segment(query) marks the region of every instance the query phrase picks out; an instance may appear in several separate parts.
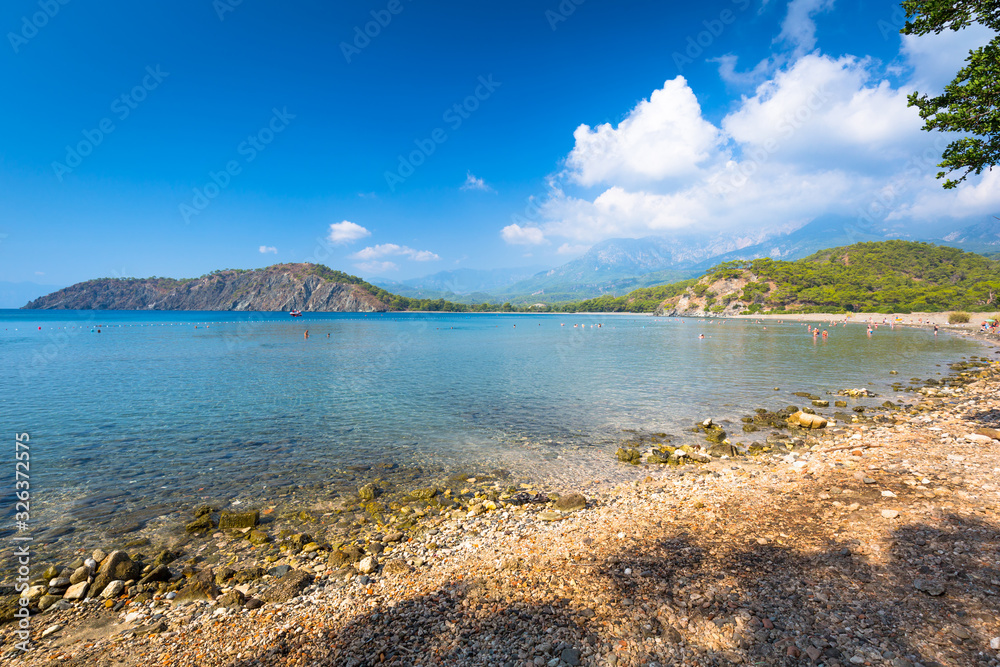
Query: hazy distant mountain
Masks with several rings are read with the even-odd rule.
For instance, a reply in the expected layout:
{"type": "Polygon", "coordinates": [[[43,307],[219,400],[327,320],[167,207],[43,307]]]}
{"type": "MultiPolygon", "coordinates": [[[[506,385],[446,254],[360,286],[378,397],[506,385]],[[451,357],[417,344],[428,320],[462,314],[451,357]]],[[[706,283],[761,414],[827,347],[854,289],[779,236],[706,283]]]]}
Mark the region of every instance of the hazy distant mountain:
{"type": "Polygon", "coordinates": [[[995,218],[986,221],[965,227],[947,234],[938,242],[970,251],[988,254],[1000,251],[1000,221],[995,218]]]}
{"type": "Polygon", "coordinates": [[[586,298],[607,294],[620,294],[636,288],[680,280],[696,275],[698,266],[724,254],[757,244],[774,236],[776,232],[754,232],[740,235],[736,234],[651,236],[637,239],[608,239],[593,246],[582,256],[556,268],[542,272],[512,285],[503,292],[502,296],[516,302],[535,300],[546,301],[586,298]]]}
{"type": "Polygon", "coordinates": [[[505,268],[484,270],[467,268],[443,271],[422,277],[398,281],[392,281],[385,279],[374,279],[373,283],[395,293],[407,296],[423,298],[439,298],[435,296],[422,296],[432,292],[436,294],[469,295],[477,292],[482,293],[498,292],[511,285],[544,270],[544,267],[535,266],[531,267],[505,268]]]}
{"type": "Polygon", "coordinates": [[[0,308],[9,309],[16,309],[20,308],[30,301],[59,289],[62,286],[52,285],[45,285],[29,282],[0,282],[0,308]]]}

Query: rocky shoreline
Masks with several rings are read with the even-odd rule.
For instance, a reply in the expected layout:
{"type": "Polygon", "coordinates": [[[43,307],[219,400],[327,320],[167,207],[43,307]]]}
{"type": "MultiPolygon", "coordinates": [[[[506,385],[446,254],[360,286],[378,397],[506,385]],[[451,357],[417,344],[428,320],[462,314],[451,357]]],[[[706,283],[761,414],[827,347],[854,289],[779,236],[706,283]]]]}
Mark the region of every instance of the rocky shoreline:
{"type": "MultiPolygon", "coordinates": [[[[982,356],[954,365],[950,376],[915,387],[910,403],[830,413],[825,398],[802,396],[806,406],[746,416],[742,431],[772,430],[762,444],[742,445],[708,420],[695,425],[707,442],[678,458],[661,437],[638,436],[629,448],[648,460],[634,469],[636,481],[610,488],[586,487],[561,495],[511,480],[502,469],[454,476],[433,487],[402,489],[376,479],[318,513],[267,508],[241,512],[192,507],[184,537],[165,547],[141,540],[126,545],[86,545],[73,560],[48,564],[30,582],[32,651],[18,651],[17,622],[0,625],[1,659],[29,664],[132,665],[480,664],[501,665],[779,664],[868,665],[1000,664],[1000,525],[995,518],[1000,460],[1000,366],[982,356]],[[828,424],[810,427],[817,411],[828,424]]],[[[20,603],[15,592],[7,589],[2,610],[12,612],[20,603]]]]}

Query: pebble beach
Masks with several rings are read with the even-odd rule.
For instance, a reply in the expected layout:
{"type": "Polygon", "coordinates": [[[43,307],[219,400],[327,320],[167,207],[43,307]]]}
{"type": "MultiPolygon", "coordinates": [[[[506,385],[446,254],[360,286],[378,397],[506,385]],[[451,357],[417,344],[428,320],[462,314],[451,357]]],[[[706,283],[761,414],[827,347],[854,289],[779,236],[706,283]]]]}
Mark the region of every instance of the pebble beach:
{"type": "Polygon", "coordinates": [[[581,665],[913,665],[1000,665],[1000,525],[995,514],[1000,495],[1000,369],[994,348],[984,347],[982,355],[954,368],[948,380],[915,389],[907,403],[832,420],[824,429],[794,429],[758,455],[697,457],[707,462],[682,465],[633,464],[629,481],[611,486],[587,485],[560,493],[507,479],[495,471],[397,495],[375,482],[321,511],[271,522],[270,512],[220,513],[211,507],[193,508],[187,536],[172,545],[82,545],[74,561],[54,563],[31,584],[30,651],[18,649],[17,622],[0,625],[1,662],[30,665],[501,665],[511,667],[581,665]]]}

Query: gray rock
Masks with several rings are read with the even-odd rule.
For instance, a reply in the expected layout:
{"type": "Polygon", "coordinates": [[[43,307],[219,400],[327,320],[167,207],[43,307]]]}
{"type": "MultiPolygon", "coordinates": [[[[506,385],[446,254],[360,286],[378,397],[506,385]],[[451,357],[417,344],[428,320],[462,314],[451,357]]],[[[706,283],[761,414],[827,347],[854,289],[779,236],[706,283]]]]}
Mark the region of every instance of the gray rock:
{"type": "Polygon", "coordinates": [[[378,564],[376,558],[373,556],[366,556],[359,561],[358,566],[358,570],[363,574],[370,574],[376,571],[378,564]]]}
{"type": "Polygon", "coordinates": [[[245,609],[252,610],[257,609],[263,606],[264,602],[256,598],[251,598],[245,602],[245,609]]]}
{"type": "Polygon", "coordinates": [[[69,580],[71,584],[76,584],[88,580],[91,573],[90,569],[85,566],[81,566],[74,571],[69,580]]]}
{"type": "Polygon", "coordinates": [[[137,580],[141,577],[142,566],[135,562],[123,551],[114,551],[102,561],[93,582],[93,590],[103,591],[113,580],[137,580]]]}
{"type": "Polygon", "coordinates": [[[674,644],[682,642],[683,638],[681,634],[675,627],[671,626],[667,626],[663,634],[664,640],[670,643],[674,643],[674,644]]]}
{"type": "Polygon", "coordinates": [[[945,593],[945,589],[944,585],[937,581],[921,579],[917,579],[913,582],[914,588],[931,596],[940,596],[945,593]]]}
{"type": "Polygon", "coordinates": [[[159,565],[139,580],[139,584],[141,585],[152,582],[161,582],[170,581],[172,574],[166,565],[159,565]]]}
{"type": "Polygon", "coordinates": [[[119,579],[111,582],[104,588],[100,594],[101,598],[111,599],[119,596],[125,591],[125,583],[119,579]]]}
{"type": "Polygon", "coordinates": [[[284,576],[292,570],[291,566],[287,565],[278,565],[268,570],[267,573],[270,576],[279,578],[284,576]]]}
{"type": "Polygon", "coordinates": [[[568,648],[563,650],[560,656],[561,661],[572,667],[580,665],[581,652],[575,648],[568,648]]]}
{"type": "Polygon", "coordinates": [[[48,584],[49,588],[67,588],[73,583],[70,578],[66,577],[57,577],[50,580],[48,584]]]}
{"type": "Polygon", "coordinates": [[[95,572],[98,566],[98,562],[92,558],[87,558],[84,562],[84,566],[88,568],[91,572],[95,572]]]}
{"type": "Polygon", "coordinates": [[[88,581],[83,581],[81,582],[70,586],[64,595],[63,598],[67,600],[81,600],[85,598],[89,583],[88,581]]]}
{"type": "Polygon", "coordinates": [[[38,601],[38,607],[40,611],[44,611],[48,609],[61,600],[62,598],[58,596],[54,595],[43,595],[38,601]]]}
{"type": "Polygon", "coordinates": [[[93,552],[91,557],[97,564],[101,564],[104,559],[109,555],[103,550],[98,548],[93,552]]]}
{"type": "Polygon", "coordinates": [[[295,597],[308,585],[312,578],[311,574],[302,570],[292,570],[277,581],[274,585],[261,596],[264,601],[276,603],[283,603],[288,601],[295,597]]]}
{"type": "Polygon", "coordinates": [[[212,600],[218,595],[219,591],[213,579],[213,573],[211,569],[200,572],[197,576],[191,578],[187,584],[179,592],[174,601],[178,603],[186,601],[201,600],[212,600]]]}
{"type": "Polygon", "coordinates": [[[239,608],[243,606],[246,601],[244,594],[240,591],[235,589],[232,589],[218,598],[217,605],[221,607],[232,608],[239,608]]]}

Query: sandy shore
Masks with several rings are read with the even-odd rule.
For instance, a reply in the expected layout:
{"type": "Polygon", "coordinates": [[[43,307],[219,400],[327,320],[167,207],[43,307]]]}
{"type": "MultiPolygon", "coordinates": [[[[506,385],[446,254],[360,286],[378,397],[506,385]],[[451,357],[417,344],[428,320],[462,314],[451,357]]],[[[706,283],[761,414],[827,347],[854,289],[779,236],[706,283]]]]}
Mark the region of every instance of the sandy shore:
{"type": "Polygon", "coordinates": [[[804,314],[764,314],[727,316],[727,319],[769,320],[774,321],[825,323],[834,322],[840,323],[844,322],[865,323],[869,321],[880,324],[891,321],[908,326],[932,326],[947,327],[951,329],[967,331],[978,331],[983,321],[1000,316],[995,313],[970,313],[970,322],[965,324],[949,324],[949,317],[952,312],[941,312],[931,313],[916,312],[891,314],[879,313],[868,313],[834,314],[826,313],[804,314]]]}
{"type": "Polygon", "coordinates": [[[804,445],[777,456],[718,459],[699,467],[640,466],[632,483],[594,493],[578,510],[579,498],[563,497],[559,504],[528,490],[515,502],[480,501],[473,510],[434,513],[399,535],[379,534],[378,548],[367,551],[320,540],[300,549],[304,536],[283,536],[282,557],[267,563],[242,534],[218,532],[205,539],[233,551],[234,562],[208,567],[196,547],[168,567],[187,576],[187,590],[201,583],[208,600],[176,601],[134,583],[109,599],[90,599],[31,618],[35,649],[22,655],[12,625],[0,626],[4,664],[49,665],[514,665],[792,665],[998,665],[1000,653],[1000,482],[1000,394],[1000,364],[976,361],[951,384],[923,388],[910,405],[803,434],[804,445]]]}

